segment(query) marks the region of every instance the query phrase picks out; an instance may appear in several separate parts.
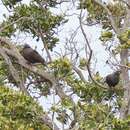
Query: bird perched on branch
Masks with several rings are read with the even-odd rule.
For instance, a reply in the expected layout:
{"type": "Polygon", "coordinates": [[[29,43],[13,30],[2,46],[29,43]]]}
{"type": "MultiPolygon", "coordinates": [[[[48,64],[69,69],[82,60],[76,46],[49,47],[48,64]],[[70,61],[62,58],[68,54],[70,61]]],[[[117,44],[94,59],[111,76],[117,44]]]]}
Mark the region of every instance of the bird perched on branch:
{"type": "Polygon", "coordinates": [[[105,81],[108,85],[110,87],[114,87],[119,83],[120,75],[121,71],[117,71],[113,73],[106,76],[106,80],[105,81]]]}
{"type": "Polygon", "coordinates": [[[35,64],[36,63],[40,63],[46,66],[46,62],[45,62],[44,58],[42,58],[40,54],[35,50],[31,48],[28,44],[25,44],[21,52],[20,52],[23,57],[30,63],[35,64]]]}

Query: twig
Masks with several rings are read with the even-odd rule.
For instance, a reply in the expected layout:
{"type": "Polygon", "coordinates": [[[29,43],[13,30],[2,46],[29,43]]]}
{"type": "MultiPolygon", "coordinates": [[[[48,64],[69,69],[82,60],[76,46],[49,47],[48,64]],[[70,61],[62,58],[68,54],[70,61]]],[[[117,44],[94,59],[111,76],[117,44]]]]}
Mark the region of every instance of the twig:
{"type": "Polygon", "coordinates": [[[85,39],[86,43],[85,47],[86,57],[87,59],[87,47],[88,45],[89,52],[90,52],[87,64],[86,64],[89,75],[92,81],[98,86],[104,89],[105,89],[107,88],[103,86],[96,81],[94,79],[92,76],[90,68],[90,64],[92,56],[92,50],[88,40],[85,32],[82,25],[82,10],[81,10],[79,19],[80,25],[81,30],[85,39]]]}
{"type": "Polygon", "coordinates": [[[74,70],[78,75],[83,82],[84,80],[84,83],[88,83],[87,82],[82,73],[81,70],[79,70],[76,66],[72,65],[72,66],[74,70]]]}

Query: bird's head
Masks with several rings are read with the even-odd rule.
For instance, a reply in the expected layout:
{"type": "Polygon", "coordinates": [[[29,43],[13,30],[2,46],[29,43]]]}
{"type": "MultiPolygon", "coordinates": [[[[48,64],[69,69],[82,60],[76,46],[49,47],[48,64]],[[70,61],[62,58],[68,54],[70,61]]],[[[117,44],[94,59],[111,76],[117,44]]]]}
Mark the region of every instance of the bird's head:
{"type": "Polygon", "coordinates": [[[114,74],[118,76],[121,74],[121,70],[117,70],[114,74]]]}
{"type": "Polygon", "coordinates": [[[24,44],[23,48],[29,48],[31,47],[27,44],[24,44]]]}

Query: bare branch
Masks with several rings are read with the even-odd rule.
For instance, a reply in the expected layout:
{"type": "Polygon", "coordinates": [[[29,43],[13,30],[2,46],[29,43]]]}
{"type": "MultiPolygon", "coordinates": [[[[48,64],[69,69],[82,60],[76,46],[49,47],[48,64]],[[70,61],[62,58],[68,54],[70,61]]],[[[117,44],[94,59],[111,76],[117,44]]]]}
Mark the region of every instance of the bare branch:
{"type": "Polygon", "coordinates": [[[40,26],[38,25],[37,29],[34,29],[32,26],[31,28],[41,39],[45,48],[46,53],[49,59],[49,63],[52,61],[50,53],[48,49],[47,44],[44,39],[44,35],[46,35],[46,32],[42,32],[44,31],[40,29],[42,28],[38,27],[40,26]]]}
{"type": "Polygon", "coordinates": [[[86,84],[87,82],[82,73],[81,70],[76,67],[77,66],[72,65],[73,68],[76,73],[77,73],[81,80],[83,80],[86,84]]]}
{"type": "Polygon", "coordinates": [[[44,45],[47,55],[49,59],[49,62],[52,62],[51,56],[47,46],[47,44],[44,39],[45,32],[44,34],[39,26],[39,28],[38,28],[40,36],[44,45]]]}
{"type": "Polygon", "coordinates": [[[90,55],[89,53],[89,56],[88,61],[86,65],[87,67],[88,72],[91,79],[96,85],[104,89],[105,89],[107,88],[103,86],[96,81],[94,79],[91,73],[90,66],[90,64],[92,56],[92,50],[88,40],[85,32],[82,25],[82,11],[81,9],[80,18],[79,16],[80,27],[86,42],[85,46],[86,58],[88,57],[87,50],[87,46],[89,50],[90,55]]]}
{"type": "Polygon", "coordinates": [[[89,49],[90,53],[92,50],[91,48],[88,40],[85,32],[82,25],[82,10],[81,10],[79,18],[80,27],[84,37],[87,45],[89,49]]]}

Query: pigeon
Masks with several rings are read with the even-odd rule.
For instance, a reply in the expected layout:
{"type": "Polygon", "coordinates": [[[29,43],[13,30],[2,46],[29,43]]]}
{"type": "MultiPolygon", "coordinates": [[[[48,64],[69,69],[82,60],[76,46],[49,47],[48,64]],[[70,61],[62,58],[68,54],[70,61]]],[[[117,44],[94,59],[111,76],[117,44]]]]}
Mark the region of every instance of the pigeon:
{"type": "Polygon", "coordinates": [[[105,81],[108,85],[110,87],[115,87],[119,82],[120,75],[121,71],[117,71],[113,73],[106,76],[106,80],[105,81]]]}
{"type": "Polygon", "coordinates": [[[36,63],[40,63],[46,66],[46,62],[45,61],[37,51],[33,49],[27,44],[25,44],[21,52],[20,51],[21,54],[24,58],[25,59],[30,63],[35,64],[36,63]]]}

